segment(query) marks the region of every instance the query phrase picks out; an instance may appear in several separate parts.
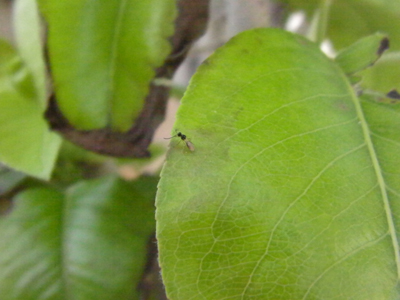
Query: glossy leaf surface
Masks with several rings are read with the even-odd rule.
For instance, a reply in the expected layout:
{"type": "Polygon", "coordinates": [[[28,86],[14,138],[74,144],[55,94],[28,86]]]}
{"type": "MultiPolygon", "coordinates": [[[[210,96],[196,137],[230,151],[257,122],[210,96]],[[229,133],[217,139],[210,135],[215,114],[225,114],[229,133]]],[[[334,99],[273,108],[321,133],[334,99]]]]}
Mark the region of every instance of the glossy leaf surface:
{"type": "Polygon", "coordinates": [[[38,0],[49,27],[49,46],[52,74],[54,79],[58,103],[63,112],[73,125],[81,129],[90,129],[111,126],[115,129],[123,131],[129,128],[142,108],[149,84],[155,73],[155,68],[161,65],[170,49],[167,39],[173,32],[173,23],[175,16],[175,1],[167,0],[136,1],[132,0],[106,1],[73,0],[69,1],[49,0],[38,0]]]}
{"type": "Polygon", "coordinates": [[[142,273],[146,254],[146,245],[150,235],[154,232],[153,209],[155,180],[151,178],[132,183],[125,182],[116,178],[108,177],[80,183],[74,187],[65,195],[52,190],[40,189],[26,191],[17,197],[14,211],[9,215],[0,219],[0,286],[2,300],[17,299],[31,300],[48,299],[138,299],[136,287],[142,273]]]}

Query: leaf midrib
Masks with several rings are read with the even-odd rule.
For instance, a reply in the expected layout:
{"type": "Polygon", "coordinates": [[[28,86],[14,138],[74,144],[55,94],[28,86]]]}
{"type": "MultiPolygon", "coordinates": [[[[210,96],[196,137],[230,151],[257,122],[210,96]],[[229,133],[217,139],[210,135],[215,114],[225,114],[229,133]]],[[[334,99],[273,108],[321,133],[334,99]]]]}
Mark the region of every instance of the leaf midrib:
{"type": "Polygon", "coordinates": [[[109,107],[108,112],[109,110],[109,121],[113,122],[112,121],[112,116],[115,84],[115,77],[117,66],[117,56],[119,48],[119,39],[120,39],[125,8],[128,0],[122,0],[119,5],[116,17],[115,28],[113,32],[113,36],[112,40],[110,56],[109,79],[109,88],[111,100],[108,103],[109,107]]]}
{"type": "Polygon", "coordinates": [[[396,262],[397,276],[400,280],[400,252],[399,242],[396,233],[392,210],[389,201],[385,180],[383,175],[383,171],[380,165],[374,145],[371,138],[372,133],[369,128],[368,124],[361,106],[361,103],[358,97],[356,97],[351,86],[347,86],[351,92],[351,97],[355,107],[358,118],[359,118],[365,141],[370,155],[375,173],[382,197],[383,202],[389,231],[391,238],[396,262]]]}

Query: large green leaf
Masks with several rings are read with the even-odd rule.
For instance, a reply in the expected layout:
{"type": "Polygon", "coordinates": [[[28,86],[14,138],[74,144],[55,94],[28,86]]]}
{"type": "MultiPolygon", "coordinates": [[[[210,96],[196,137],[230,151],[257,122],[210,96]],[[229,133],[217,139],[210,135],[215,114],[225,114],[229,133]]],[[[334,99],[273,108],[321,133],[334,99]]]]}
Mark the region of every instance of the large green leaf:
{"type": "Polygon", "coordinates": [[[111,126],[119,130],[127,130],[140,111],[148,91],[149,84],[154,75],[154,69],[162,64],[170,49],[166,38],[172,34],[176,0],[155,0],[147,1],[127,0],[111,1],[67,0],[38,0],[49,27],[49,45],[51,66],[58,102],[63,112],[76,128],[89,129],[111,126]]]}
{"type": "Polygon", "coordinates": [[[204,63],[193,78],[179,110],[176,125],[197,148],[194,152],[188,151],[183,143],[173,143],[163,170],[157,197],[157,233],[163,277],[169,299],[399,299],[399,247],[398,243],[400,190],[399,157],[400,134],[398,121],[399,107],[369,102],[361,106],[343,72],[313,44],[299,36],[275,29],[257,29],[240,34],[221,48],[204,63]]]}
{"type": "Polygon", "coordinates": [[[134,183],[125,182],[119,179],[108,177],[81,183],[70,189],[66,196],[58,192],[44,189],[29,190],[19,195],[16,200],[14,212],[0,220],[0,288],[2,300],[75,299],[138,299],[136,287],[142,273],[146,255],[146,245],[149,237],[154,230],[154,197],[156,181],[152,178],[144,179],[134,183]]]}
{"type": "Polygon", "coordinates": [[[0,41],[0,160],[9,166],[30,175],[44,179],[48,179],[53,168],[60,144],[60,138],[54,133],[50,131],[46,122],[43,117],[43,103],[40,98],[44,93],[37,90],[33,80],[33,76],[12,47],[3,41],[0,41]]]}
{"type": "MultiPolygon", "coordinates": [[[[391,49],[400,49],[400,16],[400,0],[333,0],[331,6],[328,23],[328,36],[334,43],[336,49],[340,49],[353,43],[361,37],[369,35],[379,31],[387,33],[391,41],[391,49]]],[[[292,10],[304,10],[308,12],[310,17],[317,8],[322,0],[280,0],[288,4],[292,10]]]]}

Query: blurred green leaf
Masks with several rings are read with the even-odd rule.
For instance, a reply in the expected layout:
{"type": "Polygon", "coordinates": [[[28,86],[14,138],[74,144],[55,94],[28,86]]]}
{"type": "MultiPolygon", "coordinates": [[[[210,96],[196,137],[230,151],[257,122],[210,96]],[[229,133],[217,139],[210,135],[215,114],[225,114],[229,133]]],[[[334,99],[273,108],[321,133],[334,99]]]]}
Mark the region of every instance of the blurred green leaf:
{"type": "Polygon", "coordinates": [[[39,100],[40,95],[35,86],[31,73],[23,64],[20,58],[12,47],[5,42],[0,40],[0,160],[5,164],[17,170],[42,179],[49,179],[51,173],[55,162],[60,143],[60,139],[55,133],[50,132],[47,124],[43,117],[43,106],[39,100]]]}
{"type": "Polygon", "coordinates": [[[373,103],[360,103],[341,69],[321,52],[316,45],[299,36],[275,29],[257,29],[240,34],[223,46],[203,64],[193,78],[178,112],[176,128],[191,138],[196,147],[196,152],[184,151],[184,144],[172,146],[162,172],[157,199],[157,234],[163,278],[170,299],[399,299],[398,282],[400,270],[399,261],[400,171],[399,160],[400,146],[399,107],[373,103]]]}
{"type": "Polygon", "coordinates": [[[108,177],[80,183],[70,189],[66,196],[58,192],[47,189],[32,189],[20,194],[16,199],[14,211],[9,215],[0,219],[0,287],[2,300],[17,299],[31,300],[45,299],[138,299],[136,287],[142,273],[146,255],[146,245],[150,235],[154,232],[154,198],[156,182],[155,178],[145,178],[133,183],[125,182],[116,178],[108,177]]]}
{"type": "MultiPolygon", "coordinates": [[[[331,39],[336,49],[339,50],[350,45],[356,41],[361,37],[371,35],[378,31],[386,33],[391,41],[391,49],[396,50],[400,50],[400,31],[397,29],[400,28],[400,0],[389,1],[385,0],[334,0],[332,3],[329,15],[327,37],[331,39]]],[[[321,0],[280,0],[284,3],[289,4],[289,8],[293,11],[302,10],[306,11],[311,20],[312,15],[319,6],[321,0]]]]}
{"type": "Polygon", "coordinates": [[[361,86],[366,89],[370,89],[381,92],[387,94],[391,89],[396,89],[400,92],[400,52],[392,52],[382,56],[382,58],[377,61],[373,68],[370,68],[362,72],[362,79],[361,86]]]}
{"type": "Polygon", "coordinates": [[[108,156],[103,156],[79,147],[72,143],[64,139],[59,152],[57,161],[52,177],[51,183],[61,188],[65,188],[77,182],[85,179],[94,178],[107,174],[114,173],[109,170],[106,171],[107,161],[111,160],[108,156]]]}
{"type": "Polygon", "coordinates": [[[62,258],[61,253],[54,250],[60,248],[63,238],[60,229],[62,221],[61,214],[63,207],[63,195],[57,191],[46,189],[33,189],[19,194],[16,198],[14,211],[9,215],[0,218],[0,283],[1,297],[6,300],[11,299],[15,300],[26,299],[57,299],[61,299],[63,285],[61,279],[62,273],[66,271],[61,264],[62,258]]]}
{"type": "Polygon", "coordinates": [[[17,44],[17,49],[24,63],[31,73],[38,96],[36,100],[38,101],[43,109],[47,106],[46,91],[46,78],[45,69],[46,71],[43,55],[43,44],[41,34],[41,22],[37,6],[36,0],[16,0],[14,6],[13,12],[14,22],[15,36],[17,44]]]}
{"type": "Polygon", "coordinates": [[[171,49],[166,38],[172,35],[176,1],[166,0],[137,1],[133,0],[121,1],[91,1],[73,0],[69,1],[49,0],[38,0],[49,27],[49,46],[52,74],[54,78],[58,103],[64,114],[75,127],[82,129],[102,128],[110,125],[117,130],[127,130],[141,110],[150,82],[155,74],[155,68],[161,65],[171,49]]]}
{"type": "Polygon", "coordinates": [[[2,166],[0,166],[0,194],[3,194],[8,192],[18,186],[26,177],[25,173],[17,172],[15,171],[2,166]]]}
{"type": "Polygon", "coordinates": [[[373,65],[379,58],[382,54],[389,46],[389,41],[385,35],[380,33],[376,33],[376,34],[363,38],[359,40],[355,43],[339,52],[335,59],[336,62],[342,69],[346,74],[352,74],[362,70],[373,65]]]}

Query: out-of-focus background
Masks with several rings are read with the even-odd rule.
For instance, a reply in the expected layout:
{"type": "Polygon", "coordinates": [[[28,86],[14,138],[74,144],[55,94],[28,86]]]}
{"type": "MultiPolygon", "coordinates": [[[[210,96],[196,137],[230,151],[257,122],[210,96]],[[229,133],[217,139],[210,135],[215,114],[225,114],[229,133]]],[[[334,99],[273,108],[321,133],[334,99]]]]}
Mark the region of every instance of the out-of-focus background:
{"type": "MultiPolygon", "coordinates": [[[[217,48],[221,46],[228,40],[240,32],[251,28],[264,27],[284,27],[289,30],[294,31],[298,30],[304,23],[301,13],[295,14],[289,20],[287,24],[282,24],[283,16],[283,11],[282,3],[270,0],[211,0],[208,28],[205,34],[195,43],[184,62],[175,74],[172,84],[184,91],[191,77],[203,60],[207,58],[217,48]]],[[[163,139],[171,135],[173,125],[176,112],[179,106],[179,99],[171,95],[165,120],[156,132],[153,142],[167,145],[169,141],[163,139]]],[[[0,36],[12,43],[14,42],[13,35],[12,21],[13,15],[13,6],[15,1],[11,0],[0,0],[0,36]]],[[[165,158],[161,157],[147,167],[150,173],[159,169],[165,158]]],[[[134,170],[128,168],[120,170],[125,178],[132,178],[136,177],[134,170]]]]}

